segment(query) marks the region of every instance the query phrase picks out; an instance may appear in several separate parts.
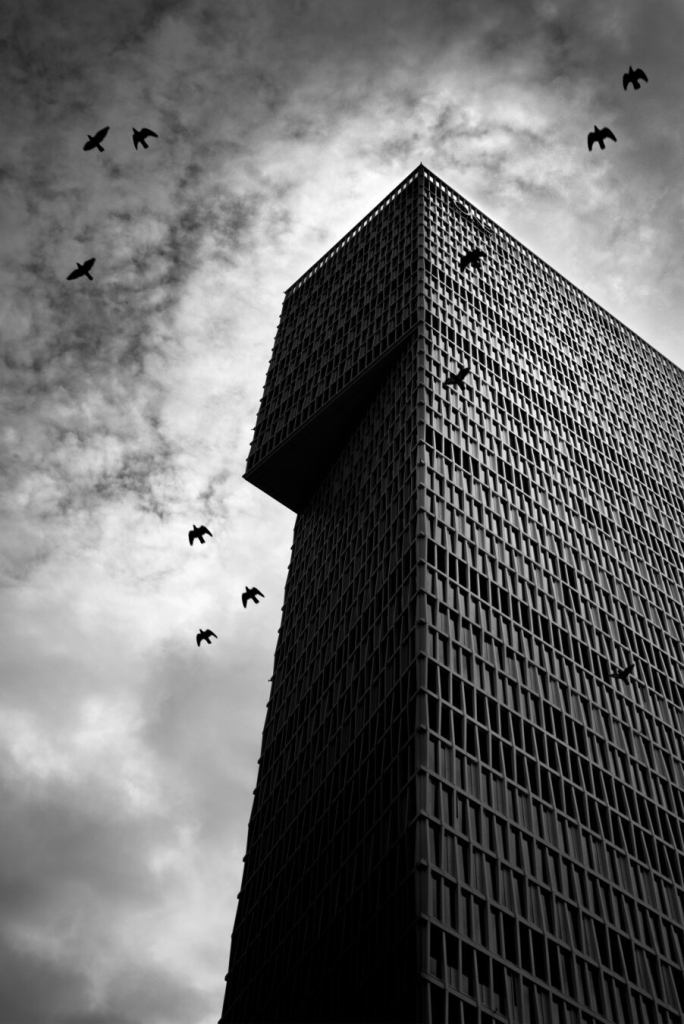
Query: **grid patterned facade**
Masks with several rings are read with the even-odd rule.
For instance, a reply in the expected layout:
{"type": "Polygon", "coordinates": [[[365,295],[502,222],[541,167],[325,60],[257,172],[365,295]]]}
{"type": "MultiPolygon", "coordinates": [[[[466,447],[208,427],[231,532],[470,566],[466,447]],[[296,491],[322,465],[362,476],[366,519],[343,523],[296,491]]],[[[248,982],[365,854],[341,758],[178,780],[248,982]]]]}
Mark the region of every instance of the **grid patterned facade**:
{"type": "Polygon", "coordinates": [[[455,1024],[680,1023],[684,1002],[684,493],[678,474],[684,450],[684,374],[421,166],[287,293],[245,477],[298,512],[221,1021],[449,1021],[455,1024]],[[458,270],[458,257],[476,245],[487,253],[481,269],[458,270]],[[444,386],[445,376],[463,363],[471,366],[464,391],[444,386]],[[636,667],[626,682],[610,674],[630,662],[636,667]]]}

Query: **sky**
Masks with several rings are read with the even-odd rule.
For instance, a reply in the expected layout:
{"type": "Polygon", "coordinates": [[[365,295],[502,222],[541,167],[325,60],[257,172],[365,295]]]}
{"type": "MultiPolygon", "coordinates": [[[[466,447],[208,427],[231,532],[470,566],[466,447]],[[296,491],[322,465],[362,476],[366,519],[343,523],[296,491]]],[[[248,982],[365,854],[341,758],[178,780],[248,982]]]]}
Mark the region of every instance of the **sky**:
{"type": "Polygon", "coordinates": [[[421,162],[677,365],[684,369],[683,180],[684,10],[678,0],[74,0],[5,0],[0,13],[0,283],[0,513],[0,1020],[5,1024],[209,1024],[219,1019],[295,516],[242,479],[285,290],[421,162]],[[643,67],[650,80],[637,92],[621,88],[628,65],[643,67]],[[588,152],[587,132],[609,125],[618,141],[588,152]],[[104,153],[82,151],[88,135],[107,125],[104,153]],[[65,281],[69,271],[94,256],[93,280],[65,281]],[[147,150],[132,148],[131,127],[157,131],[147,150]],[[247,585],[260,588],[265,600],[244,610],[239,596],[247,585]],[[205,546],[187,544],[194,523],[213,531],[205,546]],[[212,628],[218,639],[196,647],[199,628],[212,628]]]}

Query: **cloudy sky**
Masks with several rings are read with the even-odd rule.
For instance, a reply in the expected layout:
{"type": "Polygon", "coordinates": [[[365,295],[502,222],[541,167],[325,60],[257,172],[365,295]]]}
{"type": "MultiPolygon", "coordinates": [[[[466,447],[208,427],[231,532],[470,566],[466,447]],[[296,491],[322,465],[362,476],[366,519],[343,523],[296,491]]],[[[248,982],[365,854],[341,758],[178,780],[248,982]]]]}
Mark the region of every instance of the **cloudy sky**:
{"type": "Polygon", "coordinates": [[[683,9],[679,0],[102,0],[5,0],[0,14],[2,143],[0,177],[1,369],[0,938],[0,1022],[13,1024],[211,1024],[219,1015],[295,516],[242,479],[284,291],[421,161],[678,365],[684,368],[683,9]],[[594,125],[611,127],[619,141],[589,154],[585,137],[594,125]],[[645,68],[650,80],[638,93],[621,89],[628,64],[645,68]],[[64,280],[77,262],[95,256],[94,282],[64,280]],[[109,124],[104,154],[82,151],[86,136],[109,124]],[[190,549],[186,533],[193,523],[207,523],[214,539],[190,549]],[[258,585],[267,599],[244,611],[239,598],[244,585],[258,585]],[[157,131],[148,151],[133,149],[131,126],[157,131]],[[200,626],[219,634],[211,648],[194,644],[200,626]]]}

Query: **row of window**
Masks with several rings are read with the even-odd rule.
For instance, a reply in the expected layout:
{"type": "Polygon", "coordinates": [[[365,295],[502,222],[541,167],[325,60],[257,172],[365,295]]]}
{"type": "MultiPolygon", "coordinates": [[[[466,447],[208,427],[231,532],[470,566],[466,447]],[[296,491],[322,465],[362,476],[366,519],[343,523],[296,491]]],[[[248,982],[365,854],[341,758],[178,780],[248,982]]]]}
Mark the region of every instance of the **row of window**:
{"type": "MultiPolygon", "coordinates": [[[[582,960],[578,968],[578,993],[586,994],[586,1005],[580,1006],[564,988],[561,995],[503,965],[500,961],[491,960],[481,951],[471,954],[466,953],[465,967],[471,973],[463,974],[463,955],[460,959],[459,983],[471,986],[475,993],[471,1001],[451,980],[435,981],[425,978],[423,982],[422,1019],[430,1024],[602,1024],[606,1021],[619,1021],[625,1024],[681,1024],[680,1012],[671,1010],[618,979],[605,977],[601,980],[582,960]]],[[[440,967],[435,957],[431,957],[429,965],[435,977],[440,967]]],[[[447,967],[449,979],[455,978],[453,968],[447,967]]],[[[563,967],[559,965],[558,970],[562,977],[563,967]]]]}
{"type": "MultiPolygon", "coordinates": [[[[535,581],[535,573],[526,567],[532,561],[545,575],[536,579],[543,588],[545,579],[553,592],[554,584],[547,576],[570,576],[570,587],[581,590],[584,597],[594,601],[594,583],[603,587],[603,598],[596,587],[603,607],[610,612],[606,591],[652,618],[672,635],[682,636],[680,607],[684,606],[684,587],[679,587],[646,561],[630,557],[631,566],[616,558],[617,548],[610,535],[584,532],[573,508],[586,510],[586,505],[579,496],[571,495],[570,506],[564,505],[552,496],[541,495],[541,504],[518,493],[511,504],[502,496],[466,474],[463,470],[465,490],[452,484],[450,491],[452,508],[441,506],[440,516],[430,515],[430,536],[434,536],[442,546],[456,551],[455,537],[459,535],[476,543],[480,550],[472,561],[486,561],[485,548],[494,546],[492,553],[496,552],[497,537],[516,550],[529,578],[535,581]],[[644,600],[655,602],[667,616],[666,622],[658,622],[658,612],[642,604],[644,600]]],[[[427,425],[424,432],[428,443],[434,442],[437,453],[452,443],[427,425]]],[[[435,483],[433,493],[441,500],[446,481],[433,469],[435,483]]],[[[515,584],[515,574],[508,574],[509,583],[515,584]]],[[[498,488],[504,486],[500,477],[498,488]]]]}
{"type": "MultiPolygon", "coordinates": [[[[582,811],[581,817],[597,831],[610,838],[611,829],[605,820],[600,826],[594,816],[597,799],[601,803],[618,809],[631,821],[681,849],[679,821],[684,821],[684,778],[680,769],[667,772],[668,778],[660,778],[653,769],[646,767],[568,719],[568,733],[573,732],[572,746],[555,739],[550,732],[525,722],[506,708],[489,701],[490,726],[478,726],[477,722],[428,696],[428,718],[431,729],[494,768],[497,772],[529,789],[527,778],[529,774],[533,790],[538,796],[540,787],[545,799],[563,810],[565,801],[572,816],[576,818],[575,801],[584,809],[584,794],[589,794],[589,817],[582,811]],[[572,781],[579,787],[574,797],[563,779],[572,781]],[[519,759],[523,753],[532,759],[532,767],[526,768],[529,763],[519,759]],[[577,754],[572,750],[576,742],[582,752],[577,754]],[[538,777],[535,765],[539,766],[541,782],[538,777]]],[[[544,703],[547,730],[552,719],[548,712],[551,705],[544,703]]],[[[625,825],[627,840],[631,844],[631,825],[625,825]]],[[[617,823],[614,830],[621,835],[617,823]]],[[[664,760],[661,754],[659,768],[664,760]]]]}
{"type": "MultiPolygon", "coordinates": [[[[652,415],[653,411],[649,411],[646,418],[650,424],[654,420],[659,423],[662,421],[662,412],[663,411],[659,410],[659,414],[655,417],[652,415]]],[[[673,430],[669,431],[667,443],[672,445],[672,431],[673,430]]],[[[518,366],[517,370],[516,376],[519,376],[520,371],[518,366]]],[[[435,340],[439,341],[440,340],[438,335],[435,335],[435,340]]],[[[647,433],[648,424],[644,425],[647,433]]],[[[489,350],[494,351],[489,344],[489,350]]],[[[467,356],[467,351],[463,354],[467,356]]],[[[674,420],[672,425],[675,426],[674,420]]],[[[535,393],[532,389],[531,393],[535,393]]]]}
{"type": "MultiPolygon", "coordinates": [[[[475,764],[461,759],[453,766],[459,782],[469,794],[478,789],[477,799],[454,792],[429,775],[427,779],[427,794],[422,799],[433,819],[429,825],[430,860],[454,878],[552,931],[557,927],[547,915],[540,917],[526,896],[526,890],[516,871],[504,870],[505,862],[587,910],[607,920],[676,962],[684,939],[681,927],[683,896],[680,890],[633,857],[626,856],[600,837],[566,819],[562,809],[548,806],[509,785],[503,788],[492,773],[478,775],[475,764]],[[658,917],[634,900],[635,895],[664,916],[658,917]],[[492,797],[491,812],[478,801],[492,797]],[[659,922],[652,931],[644,914],[659,922]],[[468,841],[458,839],[449,828],[467,837],[468,841]],[[491,856],[478,848],[483,845],[491,856]]],[[[563,929],[555,934],[571,943],[572,932],[563,929]]]]}
{"type": "MultiPolygon", "coordinates": [[[[651,641],[666,650],[671,648],[670,639],[684,638],[684,630],[677,620],[678,608],[672,600],[656,592],[657,600],[649,607],[650,588],[647,581],[608,557],[598,544],[585,541],[584,547],[594,558],[594,566],[580,555],[580,548],[562,541],[562,532],[570,536],[564,523],[546,513],[547,521],[552,521],[560,532],[546,531],[542,523],[530,522],[527,532],[523,533],[493,510],[497,496],[492,495],[492,502],[486,511],[468,495],[469,511],[456,516],[455,527],[437,521],[429,515],[429,535],[437,539],[428,543],[430,563],[445,573],[448,559],[454,557],[475,567],[484,566],[486,574],[514,596],[519,596],[534,609],[538,608],[536,591],[539,586],[539,600],[544,604],[543,589],[552,603],[557,601],[609,633],[615,634],[615,628],[605,628],[603,611],[648,635],[648,629],[652,631],[651,641]],[[528,582],[511,568],[511,559],[516,567],[522,560],[528,582]],[[614,572],[615,567],[629,585],[625,589],[614,572]],[[663,629],[673,635],[666,642],[662,634],[663,629]]],[[[431,484],[435,478],[434,471],[427,476],[431,484]]]]}
{"type": "MultiPolygon", "coordinates": [[[[648,562],[665,562],[666,575],[684,588],[684,563],[681,526],[665,516],[671,530],[667,533],[652,519],[647,519],[636,507],[627,519],[621,512],[622,529],[618,530],[604,514],[592,508],[592,501],[581,487],[576,494],[563,487],[556,476],[543,474],[546,490],[538,490],[536,483],[528,476],[513,469],[516,460],[515,453],[505,463],[493,450],[482,447],[483,442],[497,446],[501,442],[483,430],[479,448],[471,449],[480,455],[480,459],[464,453],[463,448],[470,445],[461,438],[453,443],[430,425],[431,417],[428,410],[426,436],[429,446],[425,453],[434,465],[431,478],[435,492],[442,496],[448,488],[453,495],[454,488],[445,486],[463,472],[472,491],[487,484],[495,490],[513,490],[518,503],[530,507],[531,529],[543,528],[544,519],[549,520],[548,508],[552,505],[555,528],[566,521],[571,523],[571,547],[583,552],[588,546],[592,557],[603,548],[605,558],[612,549],[623,554],[619,563],[626,582],[634,587],[635,575],[626,563],[648,568],[648,562]],[[634,536],[639,541],[641,550],[634,556],[628,549],[634,548],[634,536]],[[626,544],[619,544],[622,535],[626,544]]],[[[541,457],[547,458],[550,469],[554,453],[550,447],[541,457]]],[[[486,493],[486,504],[493,505],[497,499],[486,493]]],[[[633,488],[640,490],[639,481],[634,477],[633,488]]],[[[535,468],[531,475],[538,476],[542,470],[535,468]]],[[[684,600],[684,589],[676,595],[684,600]]],[[[561,528],[568,537],[567,528],[564,524],[561,528]]],[[[626,477],[630,487],[633,481],[626,477]]]]}
{"type": "Polygon", "coordinates": [[[684,961],[684,933],[679,926],[650,910],[632,896],[616,890],[573,862],[563,859],[563,873],[569,881],[569,890],[551,888],[539,878],[532,880],[526,870],[518,871],[501,863],[501,858],[488,855],[473,844],[457,839],[454,855],[454,863],[448,866],[451,877],[433,870],[427,877],[428,888],[427,903],[428,911],[433,918],[484,946],[501,946],[500,933],[504,922],[512,923],[504,911],[524,919],[568,946],[582,950],[593,959],[619,974],[625,974],[627,951],[620,957],[612,953],[611,946],[639,943],[641,952],[651,951],[676,967],[684,961]]]}
{"type": "MultiPolygon", "coordinates": [[[[613,461],[615,473],[622,468],[632,477],[643,468],[643,448],[649,448],[652,455],[661,459],[667,468],[671,466],[672,437],[670,431],[656,443],[649,438],[649,428],[646,424],[640,436],[639,449],[629,435],[616,436],[614,431],[608,431],[603,423],[578,415],[578,397],[565,398],[558,404],[546,383],[540,382],[537,375],[524,369],[516,358],[510,370],[506,370],[502,352],[495,344],[488,344],[487,350],[457,334],[457,348],[462,358],[480,364],[475,369],[478,389],[488,391],[501,412],[511,418],[521,420],[521,410],[526,413],[527,429],[533,432],[532,443],[524,453],[530,463],[536,458],[535,453],[543,442],[541,422],[553,419],[567,425],[570,433],[561,443],[557,438],[552,446],[552,456],[569,454],[578,469],[583,469],[598,478],[598,468],[608,469],[606,459],[613,461]],[[514,401],[505,396],[515,391],[514,401]]],[[[448,368],[447,349],[430,345],[425,358],[428,370],[439,381],[448,368]]],[[[661,474],[663,490],[659,497],[671,502],[675,493],[681,505],[681,489],[677,480],[668,480],[666,474],[661,474]]],[[[649,461],[645,468],[650,473],[659,469],[649,461]]],[[[661,415],[656,422],[666,424],[666,419],[661,415]]],[[[565,468],[569,473],[570,467],[565,459],[565,468]]],[[[497,426],[505,431],[506,423],[497,426]]],[[[654,422],[649,412],[649,424],[654,422]]],[[[449,397],[446,391],[442,397],[449,397]]]]}
{"type": "MultiPolygon", "coordinates": [[[[678,484],[673,484],[669,459],[658,476],[650,466],[640,484],[641,468],[627,462],[620,452],[614,461],[589,459],[571,442],[563,442],[560,451],[557,437],[552,440],[539,433],[529,438],[532,444],[522,441],[519,434],[501,425],[493,415],[488,416],[483,425],[471,440],[467,433],[471,423],[460,409],[444,402],[432,392],[433,413],[441,417],[443,411],[450,428],[446,433],[448,440],[455,433],[455,452],[463,448],[482,461],[484,467],[509,477],[520,471],[523,481],[516,486],[529,496],[532,488],[537,495],[540,488],[553,494],[560,487],[576,487],[580,495],[587,495],[587,482],[593,484],[594,492],[588,499],[581,499],[585,533],[593,532],[596,524],[605,532],[623,540],[624,545],[637,550],[646,543],[657,550],[657,557],[664,556],[680,566],[684,558],[683,530],[679,519],[684,508],[684,494],[678,484]],[[621,525],[628,528],[626,535],[610,521],[618,504],[621,510],[621,525]],[[600,512],[601,504],[609,515],[600,512]],[[595,505],[598,514],[590,514],[595,505]],[[632,497],[633,490],[637,495],[636,503],[632,497]]],[[[493,402],[486,401],[490,410],[506,402],[501,391],[492,390],[493,402]]],[[[532,420],[528,416],[528,427],[518,426],[520,433],[532,433],[532,420]]],[[[473,466],[473,474],[480,476],[479,467],[473,466]]]]}
{"type": "Polygon", "coordinates": [[[652,685],[671,702],[666,719],[680,721],[683,699],[677,659],[680,643],[653,625],[647,631],[644,619],[635,628],[628,618],[625,606],[617,606],[620,613],[610,620],[600,606],[590,609],[589,620],[576,613],[573,600],[563,592],[563,603],[551,596],[556,589],[531,567],[526,581],[515,558],[511,557],[504,566],[517,572],[519,599],[500,583],[501,573],[493,570],[486,558],[476,562],[477,569],[454,555],[445,560],[445,571],[426,565],[425,585],[429,594],[450,606],[449,616],[442,614],[445,636],[431,634],[431,643],[441,645],[441,660],[448,664],[452,656],[449,638],[494,662],[496,649],[504,643],[535,660],[540,644],[553,648],[557,654],[574,660],[578,669],[587,671],[607,681],[613,668],[621,667],[623,662],[635,664],[634,678],[641,686],[652,685]],[[477,590],[465,590],[474,583],[477,590]]]}
{"type": "MultiPolygon", "coordinates": [[[[426,471],[426,483],[430,492],[440,499],[446,498],[449,504],[456,505],[459,501],[458,492],[465,490],[472,494],[478,486],[486,493],[491,494],[491,504],[498,500],[518,506],[532,518],[536,509],[553,509],[554,514],[572,524],[569,536],[573,543],[567,545],[561,557],[581,568],[581,555],[586,557],[602,551],[600,564],[626,585],[633,571],[680,599],[684,593],[684,566],[671,545],[666,545],[651,536],[651,545],[641,544],[633,556],[635,546],[631,532],[619,531],[617,540],[593,527],[581,530],[580,507],[586,513],[586,505],[581,506],[582,498],[547,477],[544,491],[517,472],[511,472],[511,480],[503,473],[493,472],[462,451],[459,458],[462,465],[453,464],[444,475],[431,468],[426,471]],[[566,509],[565,515],[559,511],[564,504],[566,509]]],[[[470,540],[477,534],[485,540],[494,554],[498,551],[496,538],[488,538],[473,525],[465,524],[464,533],[468,530],[470,540]]],[[[505,549],[507,561],[514,567],[532,559],[530,554],[519,558],[509,542],[505,549]]],[[[542,551],[546,572],[552,571],[547,557],[542,551]]],[[[597,576],[588,563],[587,575],[597,576]]],[[[641,528],[631,526],[637,535],[641,528]]]]}
{"type": "MultiPolygon", "coordinates": [[[[610,993],[616,981],[620,992],[627,995],[625,981],[614,978],[584,958],[573,954],[535,930],[516,922],[510,915],[494,912],[487,952],[473,948],[469,943],[443,931],[435,924],[429,925],[428,971],[458,991],[477,999],[482,1006],[505,1015],[508,1009],[507,976],[502,963],[487,954],[494,953],[519,967],[543,986],[547,985],[612,1020],[630,1019],[612,1014],[610,993]]],[[[684,1008],[684,980],[679,970],[658,964],[653,956],[643,952],[642,958],[633,956],[629,942],[620,937],[614,940],[614,956],[621,969],[616,972],[633,985],[641,987],[645,992],[633,989],[634,994],[649,999],[654,995],[678,1011],[680,989],[681,1003],[684,1008]],[[622,964],[629,964],[631,970],[628,974],[622,964]]],[[[547,989],[544,1002],[548,1006],[549,993],[547,989]]]]}
{"type": "MultiPolygon", "coordinates": [[[[436,281],[425,289],[428,306],[433,315],[426,318],[441,334],[453,341],[456,333],[457,347],[467,357],[471,338],[475,339],[473,356],[480,354],[481,363],[489,366],[494,355],[499,365],[499,374],[515,388],[520,388],[519,380],[522,373],[536,386],[543,384],[545,392],[551,391],[561,393],[570,404],[579,405],[597,427],[601,422],[592,408],[594,392],[598,392],[601,400],[609,402],[616,415],[629,414],[629,418],[643,417],[646,443],[656,440],[665,452],[672,443],[672,437],[662,429],[662,412],[674,418],[675,427],[680,429],[680,405],[661,386],[659,416],[648,416],[656,409],[654,400],[647,390],[647,381],[638,383],[630,373],[629,378],[609,379],[613,362],[612,353],[606,353],[598,374],[595,366],[580,376],[564,361],[560,352],[554,353],[546,334],[554,316],[552,306],[539,315],[540,331],[529,330],[529,322],[518,319],[512,310],[506,309],[507,316],[502,316],[491,304],[493,300],[478,297],[484,282],[472,282],[472,289],[447,279],[444,288],[439,288],[436,281]],[[484,327],[487,338],[478,345],[478,336],[484,327]],[[639,390],[631,392],[632,385],[639,390]]],[[[485,279],[484,288],[492,292],[485,279]]]]}
{"type": "MultiPolygon", "coordinates": [[[[684,786],[684,772],[680,758],[653,744],[636,730],[628,739],[630,751],[637,751],[651,767],[644,768],[633,753],[626,754],[607,746],[587,732],[582,738],[583,751],[578,754],[571,753],[569,757],[578,784],[601,793],[605,787],[599,782],[591,782],[591,765],[609,765],[617,778],[631,790],[636,785],[638,791],[646,787],[642,779],[644,772],[650,773],[653,780],[648,787],[657,792],[668,809],[667,813],[681,815],[684,786]],[[664,780],[659,781],[655,771],[663,773],[664,780]]],[[[563,774],[568,774],[568,757],[565,745],[551,738],[540,728],[525,725],[523,734],[529,755],[563,774]]],[[[444,705],[439,716],[437,702],[429,702],[429,709],[434,707],[435,728],[441,730],[444,726],[446,736],[466,737],[470,735],[467,731],[467,720],[444,705]]],[[[503,746],[487,739],[484,747],[479,743],[479,755],[484,757],[500,772],[514,754],[506,742],[503,746]]],[[[497,725],[508,733],[507,739],[510,743],[508,711],[503,708],[495,717],[497,725]]],[[[668,840],[674,826],[655,826],[646,818],[644,827],[654,829],[668,840]]],[[[444,649],[431,646],[428,635],[427,655],[444,661],[444,649]]],[[[497,687],[506,700],[511,684],[507,678],[502,677],[497,687]]],[[[455,657],[445,662],[453,672],[459,672],[455,657]]],[[[643,818],[631,804],[631,800],[626,798],[631,810],[623,812],[643,818]]],[[[573,730],[579,743],[583,728],[575,723],[573,730]]],[[[477,729],[472,740],[474,752],[478,752],[477,729]]],[[[467,661],[452,648],[464,667],[469,668],[467,661]]],[[[491,724],[484,729],[484,737],[489,737],[492,729],[491,724]]],[[[483,664],[483,671],[491,676],[492,668],[483,664]]],[[[679,744],[679,738],[674,733],[673,742],[679,744]]],[[[526,668],[526,660],[521,658],[522,668],[526,668]]],[[[548,689],[544,695],[549,698],[548,689]]]]}
{"type": "MultiPolygon", "coordinates": [[[[449,876],[433,869],[426,877],[425,909],[433,919],[544,982],[583,1002],[591,1003],[581,982],[583,966],[591,966],[597,976],[610,971],[675,1006],[684,1005],[684,976],[681,970],[682,929],[646,909],[632,897],[612,890],[574,863],[556,858],[563,867],[565,886],[555,881],[552,863],[542,885],[531,879],[529,866],[522,872],[510,870],[496,858],[456,839],[450,864],[443,866],[449,876]],[[594,913],[579,912],[572,901],[579,902],[580,887],[596,901],[594,913]],[[577,953],[595,962],[592,966],[577,953]]],[[[433,952],[439,977],[444,977],[444,966],[457,968],[457,938],[434,926],[438,942],[447,941],[446,955],[433,952]]],[[[429,862],[440,866],[439,831],[428,825],[429,862]]],[[[476,995],[467,981],[455,975],[446,980],[471,995],[476,995]]]]}
{"type": "MultiPolygon", "coordinates": [[[[451,770],[454,774],[454,783],[468,794],[470,799],[454,793],[445,784],[430,783],[429,800],[432,811],[437,811],[443,825],[459,829],[472,839],[485,844],[496,854],[514,862],[517,854],[518,866],[534,874],[542,871],[547,884],[558,885],[568,894],[567,881],[564,875],[566,860],[559,861],[559,852],[605,878],[615,887],[636,894],[672,920],[681,921],[684,896],[673,884],[671,866],[677,867],[677,854],[671,851],[669,859],[652,864],[647,854],[654,844],[648,841],[648,833],[642,833],[642,846],[638,853],[614,845],[616,824],[623,821],[613,810],[604,810],[591,822],[576,813],[580,802],[584,806],[591,802],[567,782],[561,782],[558,787],[565,800],[558,807],[539,794],[533,796],[528,787],[520,788],[510,781],[506,783],[485,765],[480,766],[462,755],[456,754],[451,770]],[[523,843],[531,847],[528,862],[523,862],[516,844],[512,843],[503,823],[504,815],[519,827],[534,833],[538,844],[537,860],[531,855],[535,845],[528,835],[523,843]],[[612,834],[592,833],[604,818],[611,822],[612,834]],[[491,807],[494,813],[481,809],[479,800],[491,807]]],[[[446,855],[438,844],[435,863],[442,864],[455,838],[447,832],[443,838],[447,846],[446,855]]],[[[580,903],[580,897],[570,888],[569,895],[580,903]]]]}
{"type": "MultiPolygon", "coordinates": [[[[569,344],[579,323],[584,337],[595,335],[597,328],[619,338],[619,351],[613,353],[613,361],[622,371],[624,378],[638,378],[645,373],[646,378],[656,376],[660,384],[678,401],[682,383],[681,371],[608,314],[498,226],[492,244],[494,255],[516,270],[516,280],[524,279],[524,288],[508,289],[505,296],[521,306],[527,316],[536,312],[535,304],[545,319],[549,317],[563,322],[570,332],[569,344]],[[553,306],[549,309],[548,296],[553,293],[553,306]]],[[[430,182],[426,191],[430,198],[426,219],[427,225],[438,226],[434,236],[439,243],[463,223],[453,216],[454,199],[459,207],[468,204],[441,182],[435,190],[430,182]]],[[[573,352],[576,361],[583,363],[587,371],[592,367],[581,346],[574,345],[573,352]]],[[[495,294],[495,298],[500,302],[503,296],[495,294]]]]}
{"type": "MultiPolygon", "coordinates": [[[[432,661],[428,662],[428,689],[475,721],[490,733],[495,732],[536,758],[534,735],[542,729],[558,743],[591,758],[595,765],[623,780],[684,819],[684,796],[671,790],[673,785],[684,791],[684,743],[680,730],[669,727],[655,714],[626,701],[623,694],[617,696],[620,705],[608,704],[608,714],[593,697],[569,690],[566,685],[507,648],[505,667],[499,670],[465,651],[459,651],[459,664],[454,674],[432,661]],[[618,717],[629,707],[633,713],[622,720],[618,717]]],[[[439,703],[429,696],[429,715],[440,721],[439,703]]],[[[442,716],[449,710],[441,708],[442,716]]]]}
{"type": "MultiPolygon", "coordinates": [[[[624,681],[627,693],[634,699],[644,694],[643,687],[653,687],[670,702],[664,706],[665,721],[681,725],[683,696],[676,659],[681,645],[657,627],[631,621],[625,605],[617,604],[615,617],[609,619],[602,603],[591,607],[578,595],[573,601],[567,584],[554,584],[553,579],[533,570],[529,574],[534,583],[518,573],[516,587],[510,590],[506,587],[506,572],[514,560],[506,564],[476,561],[474,566],[465,560],[450,555],[446,571],[427,567],[425,571],[427,593],[433,597],[429,607],[436,609],[429,622],[437,628],[430,635],[430,645],[441,646],[440,660],[447,663],[451,660],[450,640],[492,661],[497,659],[496,651],[506,644],[544,665],[545,659],[536,657],[539,644],[548,645],[561,655],[574,659],[577,666],[608,682],[612,671],[626,660],[635,665],[633,676],[624,681]]],[[[503,658],[497,658],[505,668],[503,658]]]]}

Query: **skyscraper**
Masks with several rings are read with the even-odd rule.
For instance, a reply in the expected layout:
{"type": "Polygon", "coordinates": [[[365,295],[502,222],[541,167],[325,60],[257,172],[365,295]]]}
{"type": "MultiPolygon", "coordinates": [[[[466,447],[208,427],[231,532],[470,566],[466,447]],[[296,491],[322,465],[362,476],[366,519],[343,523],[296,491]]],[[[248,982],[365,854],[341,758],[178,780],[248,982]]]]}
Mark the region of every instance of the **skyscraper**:
{"type": "Polygon", "coordinates": [[[457,1024],[632,1022],[680,1023],[684,1002],[684,486],[684,374],[421,166],[287,291],[245,477],[298,513],[221,1021],[448,1021],[457,1024]],[[479,247],[483,264],[460,269],[460,257],[479,247]],[[470,368],[461,387],[445,383],[459,365],[470,368]]]}

